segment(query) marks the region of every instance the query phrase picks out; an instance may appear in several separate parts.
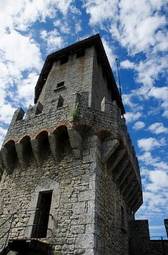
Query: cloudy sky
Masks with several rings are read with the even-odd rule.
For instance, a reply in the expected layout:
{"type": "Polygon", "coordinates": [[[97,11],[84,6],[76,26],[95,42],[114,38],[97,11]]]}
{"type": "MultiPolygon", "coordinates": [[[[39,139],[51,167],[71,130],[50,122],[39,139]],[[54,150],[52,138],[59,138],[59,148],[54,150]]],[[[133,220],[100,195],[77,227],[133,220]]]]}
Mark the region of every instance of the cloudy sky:
{"type": "Polygon", "coordinates": [[[144,193],[144,204],[137,214],[137,218],[149,218],[151,226],[151,235],[165,235],[164,228],[162,224],[163,218],[168,217],[168,137],[168,96],[167,75],[166,71],[168,63],[166,56],[168,48],[168,30],[166,26],[166,13],[168,9],[166,5],[166,0],[63,0],[0,0],[0,115],[0,144],[2,142],[14,111],[19,106],[26,108],[29,104],[33,104],[33,92],[39,74],[45,59],[48,54],[72,43],[96,33],[100,33],[115,76],[116,78],[116,68],[115,59],[118,58],[120,62],[120,74],[123,98],[126,109],[126,117],[130,133],[139,159],[144,193]]]}

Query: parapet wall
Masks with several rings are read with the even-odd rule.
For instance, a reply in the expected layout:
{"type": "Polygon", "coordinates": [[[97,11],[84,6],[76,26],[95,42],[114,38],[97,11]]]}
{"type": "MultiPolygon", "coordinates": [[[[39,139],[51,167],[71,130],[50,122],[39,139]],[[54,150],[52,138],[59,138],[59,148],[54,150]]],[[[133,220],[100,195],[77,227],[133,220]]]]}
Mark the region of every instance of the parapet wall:
{"type": "Polygon", "coordinates": [[[116,159],[116,166],[124,156],[127,164],[118,169],[118,173],[116,178],[121,184],[124,194],[128,194],[126,201],[129,198],[135,212],[142,203],[142,196],[141,183],[138,165],[134,150],[129,137],[124,120],[121,116],[119,109],[114,100],[112,104],[109,112],[97,110],[90,107],[89,94],[85,92],[80,94],[78,93],[74,95],[74,99],[69,106],[65,106],[59,109],[54,105],[37,114],[37,105],[27,111],[25,118],[21,109],[15,112],[1,151],[1,155],[2,159],[1,168],[6,167],[11,174],[18,160],[21,166],[24,165],[24,161],[25,155],[28,151],[32,151],[37,163],[40,164],[40,156],[41,146],[45,141],[49,142],[50,149],[54,158],[58,161],[59,155],[58,157],[57,133],[61,127],[66,127],[70,141],[71,147],[76,158],[80,158],[82,155],[82,139],[89,130],[98,136],[101,142],[106,141],[102,146],[100,154],[106,154],[103,161],[111,166],[116,159]],[[112,159],[113,156],[108,155],[108,151],[114,146],[112,140],[116,140],[119,142],[120,146],[117,153],[117,158],[112,159]],[[105,147],[107,151],[104,153],[103,151],[105,147]]]}
{"type": "Polygon", "coordinates": [[[149,229],[148,221],[146,220],[136,220],[131,222],[130,227],[131,238],[130,239],[130,255],[167,255],[168,253],[168,240],[150,240],[149,229]]]}

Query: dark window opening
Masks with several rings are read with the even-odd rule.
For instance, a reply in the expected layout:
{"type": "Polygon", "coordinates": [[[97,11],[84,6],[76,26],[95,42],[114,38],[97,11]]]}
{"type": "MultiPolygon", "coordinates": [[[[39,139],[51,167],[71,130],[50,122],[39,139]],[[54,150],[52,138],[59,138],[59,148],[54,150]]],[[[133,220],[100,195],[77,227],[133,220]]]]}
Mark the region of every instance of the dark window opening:
{"type": "Polygon", "coordinates": [[[65,56],[61,58],[60,63],[61,65],[66,63],[67,61],[68,63],[68,56],[65,56]]]}
{"type": "Polygon", "coordinates": [[[23,157],[24,159],[27,163],[32,159],[33,155],[32,150],[31,141],[29,136],[25,136],[20,142],[23,146],[23,157]]]}
{"type": "Polygon", "coordinates": [[[64,101],[63,97],[61,96],[59,96],[57,107],[57,109],[63,107],[64,101]]]}
{"type": "Polygon", "coordinates": [[[71,148],[70,145],[69,137],[68,135],[67,128],[64,126],[60,126],[62,127],[57,128],[55,132],[56,146],[57,150],[56,152],[58,156],[59,159],[61,160],[65,155],[65,154],[69,152],[71,148]]]}
{"type": "Polygon", "coordinates": [[[84,56],[85,54],[85,50],[83,49],[81,50],[79,50],[76,54],[76,58],[79,58],[84,56]]]}
{"type": "Polygon", "coordinates": [[[36,211],[35,214],[32,231],[31,238],[45,238],[47,235],[48,225],[50,209],[51,205],[52,191],[42,191],[44,192],[40,192],[39,194],[36,211]]]}
{"type": "Polygon", "coordinates": [[[57,88],[65,87],[64,86],[64,81],[57,83],[57,88]]]}
{"type": "Polygon", "coordinates": [[[7,159],[9,166],[11,169],[12,170],[15,168],[18,162],[17,151],[16,153],[15,142],[12,140],[8,142],[3,146],[7,149],[7,159]]]}

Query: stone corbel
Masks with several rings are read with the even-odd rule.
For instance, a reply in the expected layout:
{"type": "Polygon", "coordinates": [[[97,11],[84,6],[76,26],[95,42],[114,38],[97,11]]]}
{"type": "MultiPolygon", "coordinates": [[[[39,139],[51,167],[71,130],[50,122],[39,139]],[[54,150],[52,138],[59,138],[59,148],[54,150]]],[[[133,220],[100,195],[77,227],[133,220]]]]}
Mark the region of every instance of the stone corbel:
{"type": "Polygon", "coordinates": [[[54,134],[50,134],[49,136],[48,134],[48,138],[51,152],[55,160],[58,161],[57,148],[56,138],[54,134]]]}
{"type": "Polygon", "coordinates": [[[115,151],[118,147],[120,143],[119,142],[117,139],[112,139],[114,140],[109,140],[104,142],[102,145],[102,161],[103,163],[107,162],[107,161],[115,151]]]}
{"type": "Polygon", "coordinates": [[[22,143],[19,143],[15,144],[16,151],[19,162],[22,168],[23,167],[24,167],[25,162],[24,161],[23,148],[23,144],[22,143]]]}
{"type": "Polygon", "coordinates": [[[110,171],[113,172],[118,165],[122,160],[125,154],[126,154],[126,150],[125,149],[121,149],[121,151],[120,149],[115,159],[114,160],[114,161],[111,167],[110,166],[110,171]]]}
{"type": "Polygon", "coordinates": [[[79,158],[81,157],[82,147],[82,138],[78,131],[74,130],[76,129],[70,128],[72,129],[68,129],[68,133],[71,147],[72,147],[73,153],[75,158],[79,158]]]}
{"type": "Polygon", "coordinates": [[[31,141],[32,151],[35,159],[38,165],[40,165],[41,161],[40,156],[39,143],[37,139],[32,139],[31,141]]]}

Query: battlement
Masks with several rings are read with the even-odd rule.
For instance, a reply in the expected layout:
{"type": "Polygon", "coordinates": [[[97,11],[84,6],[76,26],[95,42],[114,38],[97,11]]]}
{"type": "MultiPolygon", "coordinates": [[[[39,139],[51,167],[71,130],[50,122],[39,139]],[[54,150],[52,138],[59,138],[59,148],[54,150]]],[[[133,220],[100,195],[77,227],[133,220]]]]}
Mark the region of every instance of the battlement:
{"type": "Polygon", "coordinates": [[[75,94],[71,105],[65,106],[54,112],[53,107],[52,107],[47,111],[36,114],[37,109],[37,105],[28,109],[25,118],[23,118],[23,112],[20,108],[15,112],[1,151],[3,163],[8,172],[11,173],[18,163],[23,167],[25,167],[27,162],[26,155],[33,155],[38,165],[42,163],[41,154],[47,147],[51,152],[54,159],[59,162],[60,157],[60,153],[58,149],[60,145],[57,140],[59,140],[62,135],[62,139],[66,138],[69,140],[70,146],[76,158],[82,157],[82,140],[85,132],[91,132],[97,135],[97,136],[100,141],[99,151],[98,155],[104,164],[108,165],[117,182],[126,198],[133,206],[135,211],[140,206],[142,202],[141,183],[138,163],[127,131],[125,122],[116,103],[114,102],[110,105],[111,109],[108,112],[96,110],[89,106],[89,94],[87,93],[75,94]],[[122,159],[124,165],[117,168],[117,166],[122,159]]]}

